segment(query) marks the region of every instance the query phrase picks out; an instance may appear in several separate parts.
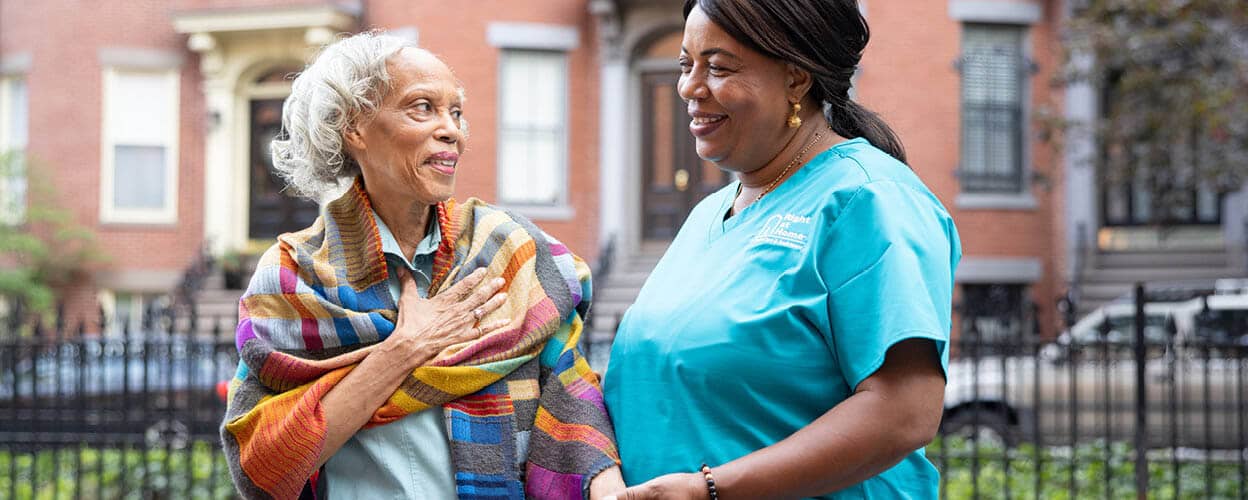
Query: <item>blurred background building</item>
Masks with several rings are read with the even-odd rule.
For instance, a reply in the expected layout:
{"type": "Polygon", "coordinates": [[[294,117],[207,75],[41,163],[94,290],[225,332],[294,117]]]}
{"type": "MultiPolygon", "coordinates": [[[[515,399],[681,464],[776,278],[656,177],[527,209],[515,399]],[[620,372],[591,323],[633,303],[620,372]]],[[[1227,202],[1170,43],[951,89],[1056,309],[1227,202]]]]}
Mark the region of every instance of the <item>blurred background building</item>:
{"type": "MultiPolygon", "coordinates": [[[[476,196],[521,211],[602,270],[596,307],[598,335],[607,336],[693,205],[731,179],[697,157],[675,86],[682,25],[680,2],[669,0],[483,0],[451,4],[426,0],[64,0],[37,2],[0,0],[0,150],[23,151],[55,188],[57,204],[93,233],[106,261],[58,292],[69,316],[91,319],[101,307],[114,323],[137,322],[147,309],[169,306],[172,296],[191,295],[203,315],[232,315],[240,292],[222,270],[248,275],[247,263],[280,233],[306,227],[317,215],[317,204],[285,196],[271,170],[267,144],[280,130],[281,107],[294,73],[338,34],[379,28],[412,39],[446,59],[466,85],[472,136],[456,186],[458,197],[476,196]]],[[[1107,97],[1088,85],[1054,85],[1063,60],[1060,33],[1066,7],[1058,0],[861,1],[874,35],[857,78],[854,97],[880,113],[900,133],[914,169],[950,209],[961,233],[966,254],[957,273],[959,304],[983,308],[975,316],[982,335],[1054,335],[1058,321],[1055,299],[1073,289],[1084,313],[1126,292],[1134,282],[1247,276],[1248,194],[1192,190],[1189,204],[1161,230],[1142,189],[1102,186],[1096,174],[1097,143],[1092,133],[1069,133],[1061,150],[1041,122],[1052,119],[1093,120],[1107,97]]],[[[0,184],[5,199],[23,202],[30,182],[19,175],[0,184]]],[[[6,218],[21,226],[21,209],[6,218]]]]}

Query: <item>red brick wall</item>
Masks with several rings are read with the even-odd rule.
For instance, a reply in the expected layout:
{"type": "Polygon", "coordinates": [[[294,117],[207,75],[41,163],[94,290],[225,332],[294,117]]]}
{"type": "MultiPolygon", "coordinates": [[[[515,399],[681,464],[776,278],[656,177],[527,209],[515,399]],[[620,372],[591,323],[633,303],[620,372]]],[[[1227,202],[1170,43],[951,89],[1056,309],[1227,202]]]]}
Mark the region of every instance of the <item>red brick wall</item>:
{"type": "MultiPolygon", "coordinates": [[[[950,210],[960,232],[965,257],[1029,257],[1041,260],[1044,278],[1033,287],[1030,295],[1041,306],[1043,331],[1052,335],[1054,299],[1061,289],[1062,248],[1061,171],[1051,147],[1039,140],[1034,126],[1029,130],[1031,170],[1042,179],[1031,184],[1038,208],[1031,211],[997,210],[961,210],[954,203],[960,189],[956,175],[960,156],[960,76],[953,63],[960,55],[961,24],[948,15],[948,2],[914,2],[870,1],[867,18],[872,29],[872,39],[864,57],[858,86],[860,100],[887,120],[904,142],[912,167],[950,210]]],[[[1050,85],[1058,62],[1054,29],[1059,13],[1054,5],[1047,6],[1043,23],[1032,26],[1030,51],[1039,71],[1031,79],[1031,118],[1036,118],[1042,107],[1061,111],[1060,94],[1050,85]]]]}
{"type": "MultiPolygon", "coordinates": [[[[29,74],[31,129],[30,151],[52,168],[51,179],[60,193],[60,204],[70,210],[77,221],[92,230],[110,261],[100,269],[118,272],[138,270],[179,272],[189,261],[203,239],[203,168],[205,111],[198,68],[199,56],[186,50],[186,36],[173,33],[171,13],[199,9],[222,9],[336,3],[328,0],[101,0],[86,7],[80,2],[59,0],[44,2],[0,2],[0,54],[30,53],[34,60],[29,74]],[[101,160],[102,69],[98,54],[101,47],[160,49],[182,53],[179,161],[178,224],[170,226],[100,224],[99,219],[101,160]]],[[[577,27],[581,46],[569,54],[569,202],[576,214],[574,221],[535,221],[590,261],[596,256],[597,213],[598,67],[593,21],[583,0],[531,1],[480,1],[449,10],[441,1],[380,0],[365,2],[363,26],[385,28],[416,26],[420,31],[420,42],[443,57],[466,84],[469,97],[468,114],[474,132],[465,158],[468,166],[460,180],[456,197],[478,196],[492,202],[496,197],[496,156],[498,51],[487,43],[487,26],[490,21],[533,22],[577,27]]],[[[62,293],[74,314],[94,318],[96,286],[85,283],[62,293]]]]}
{"type": "MultiPolygon", "coordinates": [[[[103,0],[87,3],[62,0],[41,2],[0,2],[0,54],[30,53],[32,62],[28,75],[30,118],[28,151],[50,170],[50,178],[60,194],[60,206],[70,210],[77,222],[94,231],[101,250],[111,259],[102,269],[180,271],[203,239],[202,206],[203,110],[197,59],[185,50],[184,37],[173,33],[168,2],[149,0],[103,0]],[[101,163],[102,68],[99,58],[100,47],[156,49],[180,52],[185,58],[181,71],[181,114],[178,167],[178,224],[163,226],[100,224],[99,217],[101,163]]],[[[94,288],[87,282],[64,293],[71,312],[94,317],[94,288]]]]}
{"type": "MultiPolygon", "coordinates": [[[[20,2],[0,1],[0,54],[32,53],[33,62],[30,73],[30,151],[51,167],[64,204],[79,222],[94,230],[114,270],[180,270],[189,261],[203,236],[203,163],[204,105],[199,86],[198,56],[185,50],[185,36],[173,33],[170,13],[194,9],[323,4],[330,0],[100,0],[89,5],[72,1],[20,2]],[[99,224],[101,87],[100,47],[152,48],[182,52],[178,225],[165,227],[99,224]]],[[[897,131],[908,148],[912,166],[952,211],[959,227],[966,257],[1030,257],[1042,259],[1045,277],[1031,294],[1046,314],[1045,325],[1052,324],[1053,297],[1061,290],[1062,251],[1061,175],[1057,157],[1033,135],[1032,170],[1048,180],[1032,184],[1038,207],[1035,211],[967,211],[954,206],[958,188],[960,79],[952,63],[959,56],[960,24],[948,16],[948,2],[871,1],[868,9],[874,37],[865,57],[859,84],[860,100],[880,113],[897,131]]],[[[456,197],[478,196],[490,201],[496,199],[498,50],[487,43],[487,27],[491,21],[543,23],[577,27],[581,45],[569,54],[569,201],[576,215],[573,221],[536,221],[590,261],[597,254],[599,75],[595,26],[583,0],[479,0],[447,8],[444,2],[432,0],[371,0],[363,3],[364,28],[418,27],[421,44],[443,57],[466,85],[472,133],[456,197]]],[[[1048,84],[1056,66],[1055,5],[1048,5],[1043,23],[1031,29],[1031,52],[1040,70],[1032,79],[1032,116],[1044,107],[1061,110],[1060,95],[1048,84]]],[[[65,294],[78,309],[94,315],[94,289],[88,283],[65,294]]]]}

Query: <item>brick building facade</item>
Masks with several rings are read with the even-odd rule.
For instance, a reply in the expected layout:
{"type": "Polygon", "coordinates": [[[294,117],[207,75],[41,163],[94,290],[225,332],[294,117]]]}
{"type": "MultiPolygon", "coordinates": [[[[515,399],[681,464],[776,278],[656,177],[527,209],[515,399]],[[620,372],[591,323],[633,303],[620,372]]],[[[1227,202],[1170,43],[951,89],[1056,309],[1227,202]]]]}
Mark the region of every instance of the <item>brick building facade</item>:
{"type": "MultiPolygon", "coordinates": [[[[618,260],[659,248],[697,199],[729,180],[693,156],[686,118],[674,93],[681,28],[680,2],[651,0],[483,0],[453,5],[429,0],[124,0],[23,2],[0,0],[0,84],[0,119],[25,120],[26,152],[48,167],[64,206],[94,233],[110,261],[93,272],[93,279],[63,293],[71,309],[89,317],[99,301],[111,309],[130,307],[173,287],[202,246],[216,253],[264,248],[276,229],[297,229],[309,206],[283,200],[265,179],[263,145],[274,131],[274,107],[289,91],[289,76],[337,33],[381,28],[411,38],[444,58],[466,86],[471,137],[457,185],[457,197],[476,196],[518,209],[592,262],[610,243],[618,260]]],[[[957,275],[961,300],[1021,311],[1036,303],[1042,335],[1054,334],[1054,299],[1083,274],[1084,242],[1106,235],[1086,173],[1042,140],[1035,123],[1042,112],[1083,116],[1092,103],[1068,104],[1066,90],[1050,84],[1060,64],[1058,32],[1066,7],[1060,0],[861,1],[873,34],[858,77],[854,96],[892,124],[907,147],[911,165],[951,211],[962,233],[965,257],[957,275]]],[[[1215,228],[1220,243],[1242,238],[1242,216],[1228,216],[1215,228]]],[[[981,328],[1007,330],[1021,327],[990,319],[981,328]]],[[[1242,194],[1226,200],[1231,215],[1244,203],[1242,194]]]]}

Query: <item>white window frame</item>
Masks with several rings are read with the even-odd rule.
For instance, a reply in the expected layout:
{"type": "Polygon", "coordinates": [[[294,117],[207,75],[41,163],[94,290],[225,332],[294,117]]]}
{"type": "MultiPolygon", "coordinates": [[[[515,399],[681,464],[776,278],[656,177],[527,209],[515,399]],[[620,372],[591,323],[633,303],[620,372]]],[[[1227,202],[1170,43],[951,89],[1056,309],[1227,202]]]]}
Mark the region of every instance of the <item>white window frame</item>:
{"type": "Polygon", "coordinates": [[[498,50],[497,130],[496,191],[498,203],[532,218],[546,220],[571,220],[576,213],[570,204],[571,174],[570,127],[572,81],[571,74],[571,52],[579,46],[580,32],[574,27],[535,23],[493,22],[487,28],[487,42],[498,50]],[[502,146],[506,132],[504,120],[505,104],[502,99],[508,85],[504,80],[503,66],[509,53],[520,53],[524,52],[541,52],[560,55],[563,68],[563,90],[558,151],[558,162],[556,174],[557,197],[555,201],[548,203],[533,203],[503,199],[502,174],[505,163],[502,146]]]}
{"type": "Polygon", "coordinates": [[[30,87],[25,75],[18,73],[8,74],[0,73],[0,155],[15,152],[19,155],[20,164],[16,167],[22,170],[26,186],[23,193],[23,197],[16,213],[7,212],[7,207],[10,202],[8,198],[11,188],[8,177],[0,178],[0,208],[6,209],[5,213],[0,215],[0,224],[15,225],[22,225],[26,219],[26,212],[29,201],[29,176],[25,174],[25,161],[24,157],[28,148],[30,113],[29,103],[30,87]],[[27,131],[27,142],[19,145],[10,143],[9,138],[11,134],[9,127],[10,118],[14,105],[12,91],[12,83],[22,81],[25,87],[27,131]]]}
{"type": "Polygon", "coordinates": [[[503,176],[499,175],[498,195],[500,204],[507,206],[536,208],[541,207],[560,207],[568,205],[569,187],[569,143],[568,110],[569,106],[568,77],[568,58],[566,52],[525,49],[504,49],[500,54],[499,81],[499,91],[498,162],[500,175],[507,161],[502,146],[509,130],[504,117],[506,106],[502,101],[508,84],[504,79],[503,66],[507,57],[512,54],[537,53],[560,56],[563,72],[563,95],[561,100],[562,108],[557,113],[561,118],[557,123],[561,124],[556,132],[556,144],[557,152],[555,169],[556,199],[548,203],[532,202],[521,200],[509,200],[503,198],[503,176]]]}
{"type": "Polygon", "coordinates": [[[102,223],[133,224],[175,224],[177,220],[179,163],[180,104],[180,72],[177,68],[157,69],[144,67],[106,66],[103,73],[102,97],[103,105],[101,136],[101,178],[100,219],[102,223]],[[116,207],[114,202],[115,154],[116,139],[112,135],[116,124],[109,123],[111,115],[111,93],[121,73],[142,73],[163,75],[170,88],[170,97],[168,122],[174,125],[166,128],[165,136],[160,144],[147,144],[166,146],[165,206],[157,209],[136,209],[116,207]]]}

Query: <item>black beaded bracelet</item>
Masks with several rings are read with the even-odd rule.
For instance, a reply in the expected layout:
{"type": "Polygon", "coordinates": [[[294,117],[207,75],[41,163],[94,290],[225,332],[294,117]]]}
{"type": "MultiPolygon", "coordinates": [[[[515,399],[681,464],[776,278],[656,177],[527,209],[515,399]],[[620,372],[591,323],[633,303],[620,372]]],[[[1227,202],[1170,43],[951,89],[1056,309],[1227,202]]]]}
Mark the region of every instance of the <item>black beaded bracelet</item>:
{"type": "Polygon", "coordinates": [[[701,471],[707,484],[710,500],[718,500],[716,486],[711,469],[705,462],[701,466],[701,471]]]}

